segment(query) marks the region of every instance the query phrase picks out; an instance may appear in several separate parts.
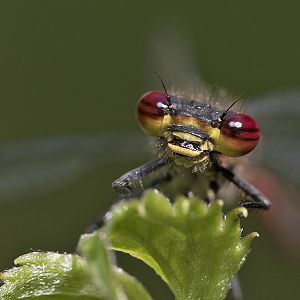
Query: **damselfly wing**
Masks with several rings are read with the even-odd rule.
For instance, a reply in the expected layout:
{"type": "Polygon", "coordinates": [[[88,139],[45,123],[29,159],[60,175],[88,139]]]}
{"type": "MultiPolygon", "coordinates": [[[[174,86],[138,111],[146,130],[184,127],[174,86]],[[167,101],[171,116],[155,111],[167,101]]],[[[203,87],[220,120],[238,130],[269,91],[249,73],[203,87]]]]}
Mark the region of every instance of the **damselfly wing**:
{"type": "Polygon", "coordinates": [[[75,181],[86,174],[90,171],[100,166],[109,168],[110,164],[131,160],[135,161],[139,158],[143,158],[148,151],[147,140],[141,135],[134,135],[122,136],[111,134],[97,136],[83,136],[79,135],[75,136],[44,138],[18,141],[12,142],[0,143],[0,202],[19,201],[28,199],[33,196],[42,195],[49,192],[54,191],[75,181]]]}
{"type": "Polygon", "coordinates": [[[243,172],[246,176],[270,198],[272,202],[272,213],[261,216],[267,226],[276,240],[290,252],[299,256],[300,242],[300,170],[300,163],[298,158],[300,147],[300,125],[299,121],[300,111],[300,107],[299,103],[300,95],[300,91],[283,91],[285,92],[272,93],[256,99],[249,108],[255,114],[257,119],[264,131],[263,140],[253,161],[257,163],[249,166],[247,172],[247,163],[245,166],[243,172]]]}

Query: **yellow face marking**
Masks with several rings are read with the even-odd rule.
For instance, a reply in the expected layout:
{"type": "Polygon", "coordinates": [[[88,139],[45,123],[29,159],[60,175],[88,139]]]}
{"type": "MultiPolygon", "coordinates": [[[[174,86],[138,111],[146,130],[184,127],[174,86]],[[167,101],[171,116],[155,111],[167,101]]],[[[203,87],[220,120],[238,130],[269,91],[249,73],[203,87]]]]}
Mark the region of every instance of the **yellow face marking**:
{"type": "Polygon", "coordinates": [[[209,164],[209,157],[202,152],[207,151],[218,151],[219,147],[220,129],[212,127],[211,125],[204,122],[196,118],[179,115],[175,116],[166,115],[164,118],[162,128],[162,135],[166,139],[167,143],[167,155],[172,158],[173,158],[175,163],[188,168],[193,166],[197,166],[201,168],[206,164],[209,164]],[[166,129],[171,125],[193,126],[209,136],[209,139],[207,140],[189,133],[178,131],[173,131],[171,132],[166,129]],[[178,144],[176,145],[171,142],[177,139],[178,140],[186,141],[187,145],[190,143],[195,145],[191,145],[191,149],[186,148],[182,145],[178,144]]]}
{"type": "Polygon", "coordinates": [[[220,130],[196,118],[192,117],[182,116],[183,115],[174,116],[166,115],[164,121],[164,127],[167,128],[170,124],[175,125],[192,126],[200,130],[209,136],[209,140],[205,140],[202,138],[189,133],[178,131],[168,132],[170,131],[166,130],[164,136],[167,142],[168,154],[171,157],[175,159],[176,163],[183,165],[192,165],[196,163],[200,163],[203,159],[203,152],[209,150],[214,150],[215,141],[218,141],[219,137],[220,130]],[[176,145],[171,142],[176,139],[188,142],[195,145],[190,149],[179,144],[176,145]],[[176,156],[178,154],[184,157],[176,156]],[[198,156],[199,160],[196,159],[198,156]]]}
{"type": "Polygon", "coordinates": [[[218,128],[212,128],[212,130],[210,136],[210,140],[211,140],[214,147],[214,150],[220,152],[220,129],[218,128]]]}
{"type": "Polygon", "coordinates": [[[167,127],[171,124],[172,120],[172,117],[169,115],[165,115],[162,122],[161,130],[162,134],[164,130],[165,131],[167,127]]]}
{"type": "MultiPolygon", "coordinates": [[[[175,118],[175,120],[179,122],[176,124],[185,125],[191,125],[199,129],[208,135],[211,142],[212,142],[212,146],[211,150],[219,151],[220,147],[219,145],[220,133],[220,129],[218,128],[213,127],[209,124],[202,122],[197,119],[190,117],[185,117],[179,116],[175,118]]],[[[175,132],[171,133],[175,136],[179,137],[181,139],[186,140],[192,142],[197,142],[201,143],[202,139],[193,135],[186,133],[179,132],[173,133],[175,132]]],[[[172,119],[172,125],[174,120],[174,119],[172,119]]]]}
{"type": "MultiPolygon", "coordinates": [[[[170,134],[169,138],[171,141],[172,137],[173,137],[177,138],[191,142],[196,142],[200,144],[204,142],[203,141],[201,138],[188,133],[180,132],[172,132],[172,134],[170,134]]],[[[167,139],[169,142],[168,138],[167,139]]]]}
{"type": "Polygon", "coordinates": [[[188,149],[183,147],[168,143],[168,146],[170,150],[176,153],[189,157],[196,157],[202,153],[202,151],[197,151],[188,149]]]}

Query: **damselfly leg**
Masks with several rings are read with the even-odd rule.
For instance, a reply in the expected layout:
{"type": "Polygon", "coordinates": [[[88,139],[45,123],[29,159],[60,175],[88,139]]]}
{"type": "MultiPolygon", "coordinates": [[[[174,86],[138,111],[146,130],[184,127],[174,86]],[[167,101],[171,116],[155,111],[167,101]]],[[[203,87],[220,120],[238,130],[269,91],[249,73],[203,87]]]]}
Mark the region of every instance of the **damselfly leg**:
{"type": "MultiPolygon", "coordinates": [[[[173,166],[172,161],[167,158],[159,158],[132,170],[126,173],[112,183],[112,187],[119,194],[121,199],[127,199],[139,196],[144,189],[149,188],[154,188],[165,180],[165,179],[172,180],[171,172],[167,172],[164,177],[159,177],[159,179],[153,181],[144,187],[143,182],[147,176],[151,175],[151,173],[158,172],[162,167],[167,167],[171,170],[173,166]]],[[[223,175],[228,180],[238,187],[242,191],[246,194],[248,200],[244,202],[240,205],[247,208],[252,208],[265,210],[270,208],[271,205],[269,200],[257,189],[252,185],[238,176],[228,169],[219,165],[212,166],[216,174],[216,178],[211,178],[208,185],[215,188],[212,189],[214,193],[217,193],[219,188],[218,179],[219,175],[223,175]]],[[[198,184],[201,185],[201,176],[194,176],[195,180],[199,179],[198,184]]],[[[188,191],[187,196],[190,192],[194,195],[193,191],[188,191]]],[[[207,200],[207,195],[203,197],[207,200]]],[[[207,203],[212,201],[211,198],[207,203]]]]}

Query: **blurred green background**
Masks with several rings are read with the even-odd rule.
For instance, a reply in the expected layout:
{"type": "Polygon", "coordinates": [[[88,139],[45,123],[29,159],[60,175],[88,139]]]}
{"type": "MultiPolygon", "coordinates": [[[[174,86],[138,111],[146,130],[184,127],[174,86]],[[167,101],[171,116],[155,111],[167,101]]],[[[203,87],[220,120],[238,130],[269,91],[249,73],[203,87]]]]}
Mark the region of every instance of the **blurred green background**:
{"type": "MultiPolygon", "coordinates": [[[[300,87],[300,75],[299,5],[269,1],[192,1],[184,3],[180,1],[0,1],[0,139],[3,144],[37,138],[95,135],[111,133],[123,136],[128,132],[140,133],[134,117],[135,102],[146,90],[161,88],[146,59],[149,54],[149,43],[166,27],[185,32],[195,55],[195,67],[210,84],[220,84],[229,90],[248,96],[254,96],[266,92],[300,87]]],[[[118,162],[108,153],[104,158],[105,164],[95,166],[78,179],[49,191],[0,202],[0,269],[12,267],[14,258],[33,249],[73,252],[79,235],[104,209],[109,207],[115,197],[111,189],[111,182],[125,171],[147,160],[146,156],[118,162]]],[[[295,299],[299,293],[299,278],[300,262],[298,258],[290,256],[275,244],[266,231],[253,221],[245,230],[256,229],[264,237],[254,242],[254,249],[241,272],[241,280],[246,299],[295,299]]],[[[155,299],[173,299],[170,294],[153,272],[131,258],[120,256],[119,263],[130,273],[141,279],[151,292],[155,299]]]]}

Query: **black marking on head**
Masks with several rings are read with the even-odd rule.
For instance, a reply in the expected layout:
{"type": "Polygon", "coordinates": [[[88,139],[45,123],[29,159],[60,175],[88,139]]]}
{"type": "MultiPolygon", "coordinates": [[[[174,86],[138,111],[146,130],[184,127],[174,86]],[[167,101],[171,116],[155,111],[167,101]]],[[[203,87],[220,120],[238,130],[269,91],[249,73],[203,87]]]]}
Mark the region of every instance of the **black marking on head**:
{"type": "Polygon", "coordinates": [[[173,124],[174,125],[170,125],[167,129],[171,132],[180,132],[187,133],[200,138],[204,140],[208,139],[209,137],[206,133],[195,127],[191,125],[187,125],[173,124]]]}
{"type": "MultiPolygon", "coordinates": [[[[197,151],[197,152],[201,150],[200,147],[200,145],[196,143],[190,142],[183,140],[179,139],[175,139],[169,142],[168,143],[179,147],[187,149],[193,151],[197,151]]],[[[181,156],[185,157],[187,156],[183,155],[181,156]]],[[[176,154],[178,154],[177,152],[176,154]]]]}

